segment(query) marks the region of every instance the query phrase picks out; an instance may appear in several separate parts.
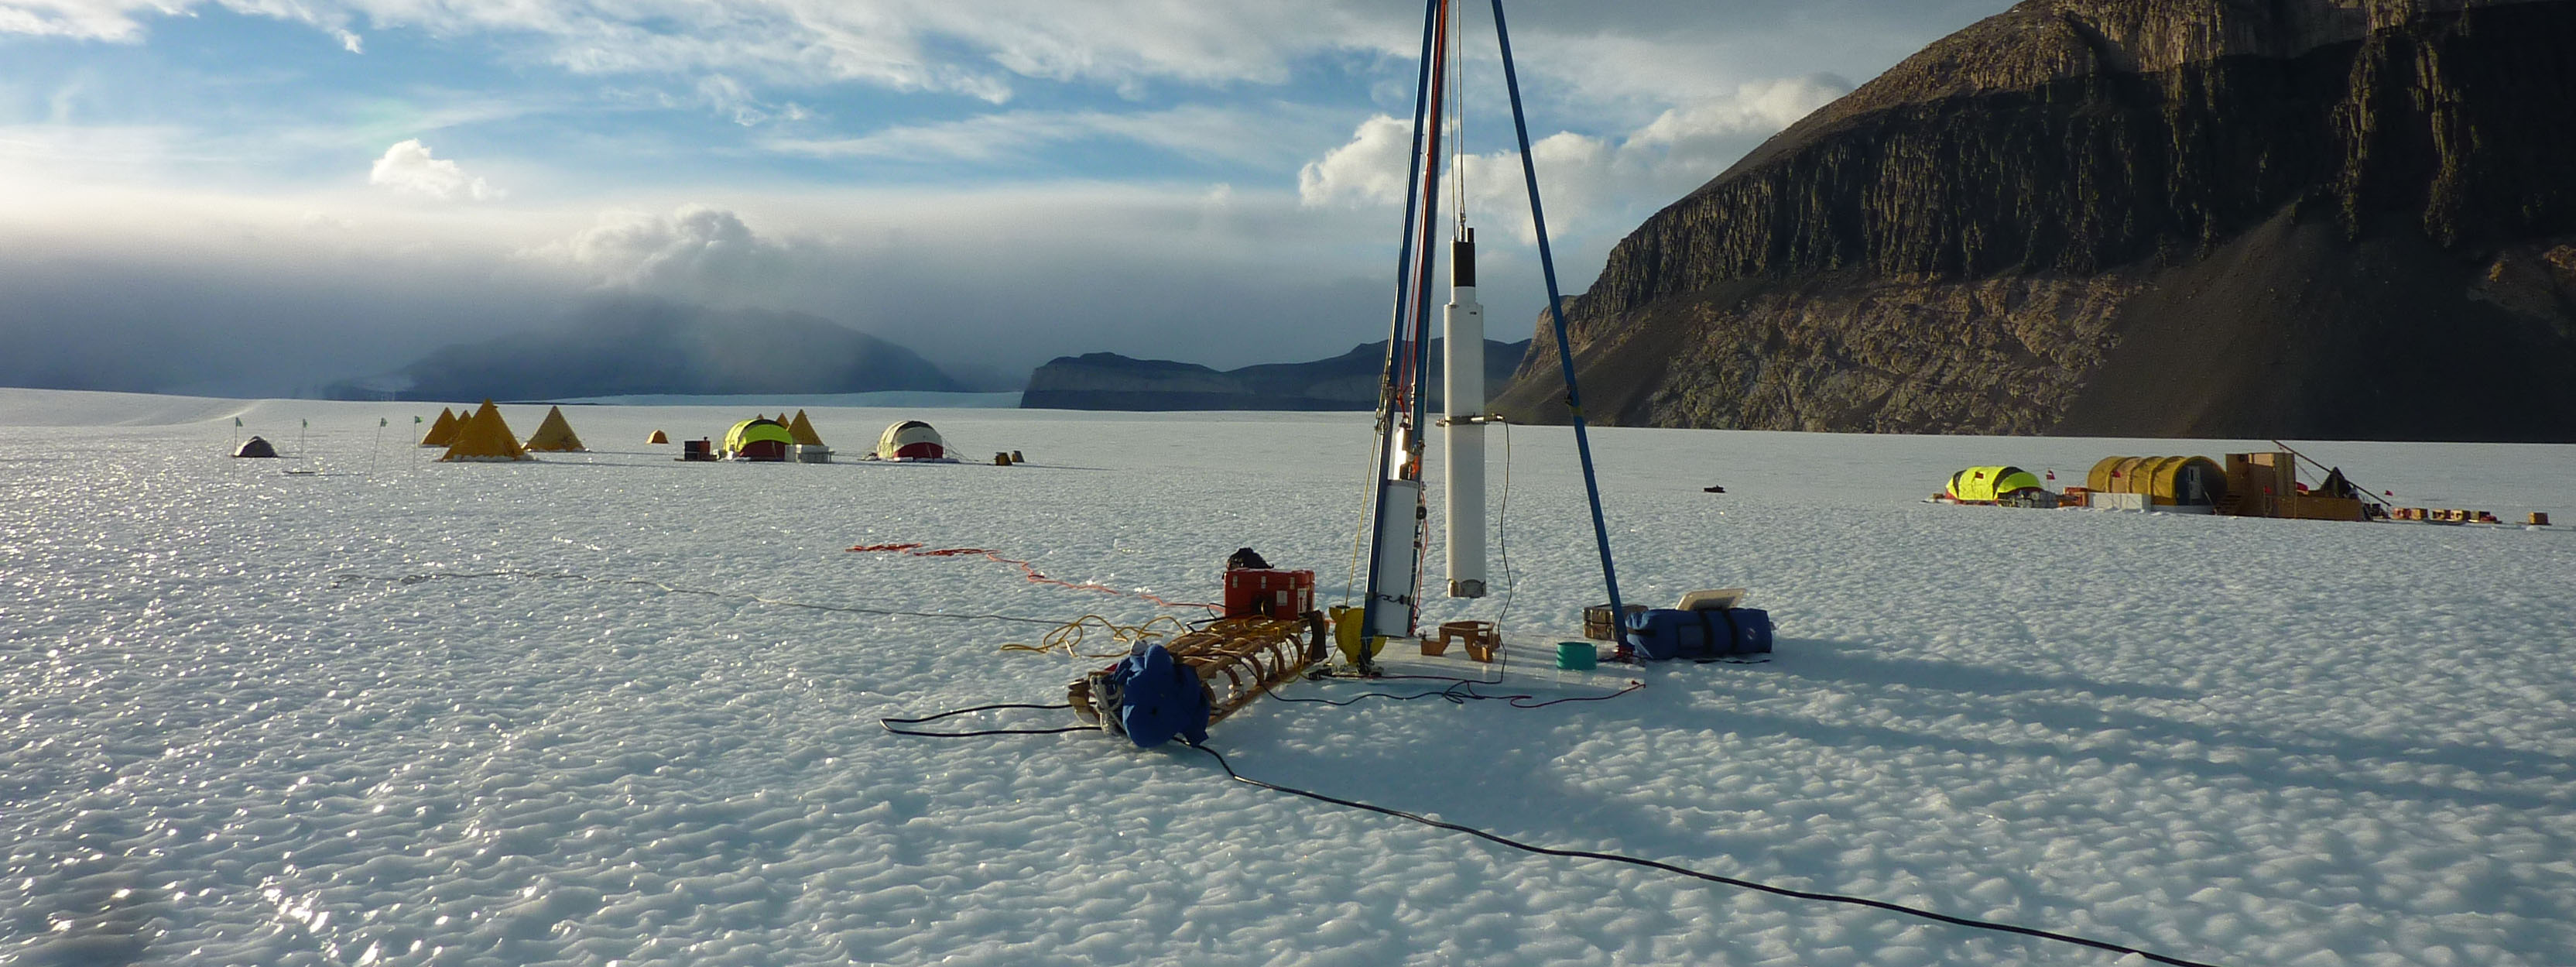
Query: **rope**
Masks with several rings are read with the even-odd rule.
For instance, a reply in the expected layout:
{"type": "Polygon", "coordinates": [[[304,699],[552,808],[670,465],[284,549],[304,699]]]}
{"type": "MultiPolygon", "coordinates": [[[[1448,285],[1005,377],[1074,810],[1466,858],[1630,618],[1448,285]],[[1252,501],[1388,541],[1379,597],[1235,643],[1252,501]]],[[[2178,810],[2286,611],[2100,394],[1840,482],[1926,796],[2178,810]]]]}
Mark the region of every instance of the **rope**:
{"type": "Polygon", "coordinates": [[[1048,576],[1039,571],[1028,561],[1003,557],[996,551],[979,548],[953,548],[922,550],[923,543],[906,543],[859,545],[848,548],[848,552],[899,552],[915,557],[950,557],[980,555],[996,562],[1019,566],[1030,582],[1115,595],[1133,597],[1167,608],[1199,608],[1222,612],[1222,605],[1194,602],[1173,602],[1148,592],[1125,590],[1095,583],[1066,581],[1048,576]]]}
{"type": "Polygon", "coordinates": [[[1120,625],[1098,614],[1090,614],[1049,631],[1038,645],[1008,643],[1000,646],[999,650],[1044,654],[1061,651],[1072,658],[1122,658],[1132,653],[1137,645],[1187,634],[1189,627],[1176,618],[1163,614],[1138,625],[1120,625]],[[1115,652],[1087,653],[1080,650],[1095,628],[1108,634],[1111,640],[1121,645],[1115,652]],[[1155,630],[1167,624],[1171,631],[1155,630]]]}
{"type": "Polygon", "coordinates": [[[1205,746],[1194,744],[1189,746],[1208,755],[1235,781],[1285,794],[1404,819],[1435,828],[1462,833],[1514,849],[1541,855],[1599,860],[1648,868],[1724,885],[1805,900],[1856,905],[1967,927],[2004,932],[2069,943],[2182,967],[2217,967],[2209,964],[2166,956],[2122,945],[2038,929],[1948,915],[1927,910],[1863,898],[1792,889],[1693,870],[1653,860],[1608,853],[1537,846],[1517,841],[1486,831],[1398,810],[1249,778],[1235,771],[1223,755],[1205,746]]]}

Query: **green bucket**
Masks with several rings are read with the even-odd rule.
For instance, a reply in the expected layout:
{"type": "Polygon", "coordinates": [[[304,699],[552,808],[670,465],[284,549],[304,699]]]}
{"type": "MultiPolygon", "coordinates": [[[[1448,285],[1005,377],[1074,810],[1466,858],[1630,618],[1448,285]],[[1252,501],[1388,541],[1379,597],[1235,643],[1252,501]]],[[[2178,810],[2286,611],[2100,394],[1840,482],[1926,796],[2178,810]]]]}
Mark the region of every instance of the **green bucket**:
{"type": "Polygon", "coordinates": [[[1557,667],[1562,670],[1590,670],[1596,668],[1597,652],[1594,644],[1588,641],[1567,641],[1558,643],[1557,667]]]}

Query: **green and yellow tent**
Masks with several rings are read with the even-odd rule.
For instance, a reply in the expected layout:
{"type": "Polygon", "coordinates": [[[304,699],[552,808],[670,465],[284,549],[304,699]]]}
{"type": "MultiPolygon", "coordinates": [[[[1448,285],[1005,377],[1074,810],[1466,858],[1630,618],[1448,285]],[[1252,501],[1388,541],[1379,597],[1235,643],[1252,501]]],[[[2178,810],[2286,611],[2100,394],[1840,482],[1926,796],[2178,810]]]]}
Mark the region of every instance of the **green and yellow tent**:
{"type": "Polygon", "coordinates": [[[793,433],[785,424],[765,417],[758,417],[734,425],[725,438],[724,449],[729,459],[751,461],[785,461],[789,446],[794,443],[793,433]]]}
{"type": "Polygon", "coordinates": [[[1950,478],[1945,493],[1951,499],[1964,503],[1992,503],[2021,490],[2044,489],[2040,479],[2030,472],[2011,466],[1982,466],[1963,469],[1950,478]]]}

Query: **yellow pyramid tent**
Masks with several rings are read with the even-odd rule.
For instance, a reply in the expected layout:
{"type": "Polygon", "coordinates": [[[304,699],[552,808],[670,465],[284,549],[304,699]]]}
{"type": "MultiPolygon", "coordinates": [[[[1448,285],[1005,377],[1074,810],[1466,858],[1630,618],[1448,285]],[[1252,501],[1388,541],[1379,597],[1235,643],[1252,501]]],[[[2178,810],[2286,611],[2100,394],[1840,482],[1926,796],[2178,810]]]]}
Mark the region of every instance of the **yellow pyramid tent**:
{"type": "Polygon", "coordinates": [[[551,408],[535,433],[524,445],[528,451],[554,452],[586,452],[586,448],[557,406],[551,408]]]}
{"type": "Polygon", "coordinates": [[[666,434],[663,430],[657,429],[653,431],[648,439],[648,444],[668,444],[670,441],[666,434]]]}
{"type": "Polygon", "coordinates": [[[492,402],[487,399],[476,412],[462,421],[448,450],[439,460],[445,461],[470,461],[503,462],[533,459],[521,447],[492,402]]]}
{"type": "Polygon", "coordinates": [[[805,411],[800,409],[791,421],[787,421],[789,429],[795,443],[799,445],[820,447],[824,445],[809,420],[805,411]]]}
{"type": "Polygon", "coordinates": [[[431,425],[420,440],[419,445],[424,447],[437,446],[446,446],[453,443],[460,421],[452,411],[443,406],[441,414],[431,425]]]}

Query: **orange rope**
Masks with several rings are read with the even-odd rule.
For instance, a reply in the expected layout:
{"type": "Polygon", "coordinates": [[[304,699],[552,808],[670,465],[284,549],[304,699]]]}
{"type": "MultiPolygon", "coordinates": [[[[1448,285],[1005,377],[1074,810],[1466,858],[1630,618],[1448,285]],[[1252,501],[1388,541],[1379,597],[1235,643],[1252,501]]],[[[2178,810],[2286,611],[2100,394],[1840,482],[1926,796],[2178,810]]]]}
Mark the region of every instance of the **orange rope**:
{"type": "Polygon", "coordinates": [[[1163,607],[1174,608],[1202,608],[1221,613],[1222,605],[1208,603],[1174,602],[1147,592],[1124,590],[1096,583],[1079,583],[1057,579],[1041,573],[1029,561],[1007,558],[992,550],[977,548],[956,548],[921,550],[923,543],[907,543],[860,545],[848,548],[848,552],[901,552],[914,557],[952,557],[970,555],[981,555],[996,562],[1017,565],[1031,582],[1110,594],[1135,597],[1163,607]]]}

